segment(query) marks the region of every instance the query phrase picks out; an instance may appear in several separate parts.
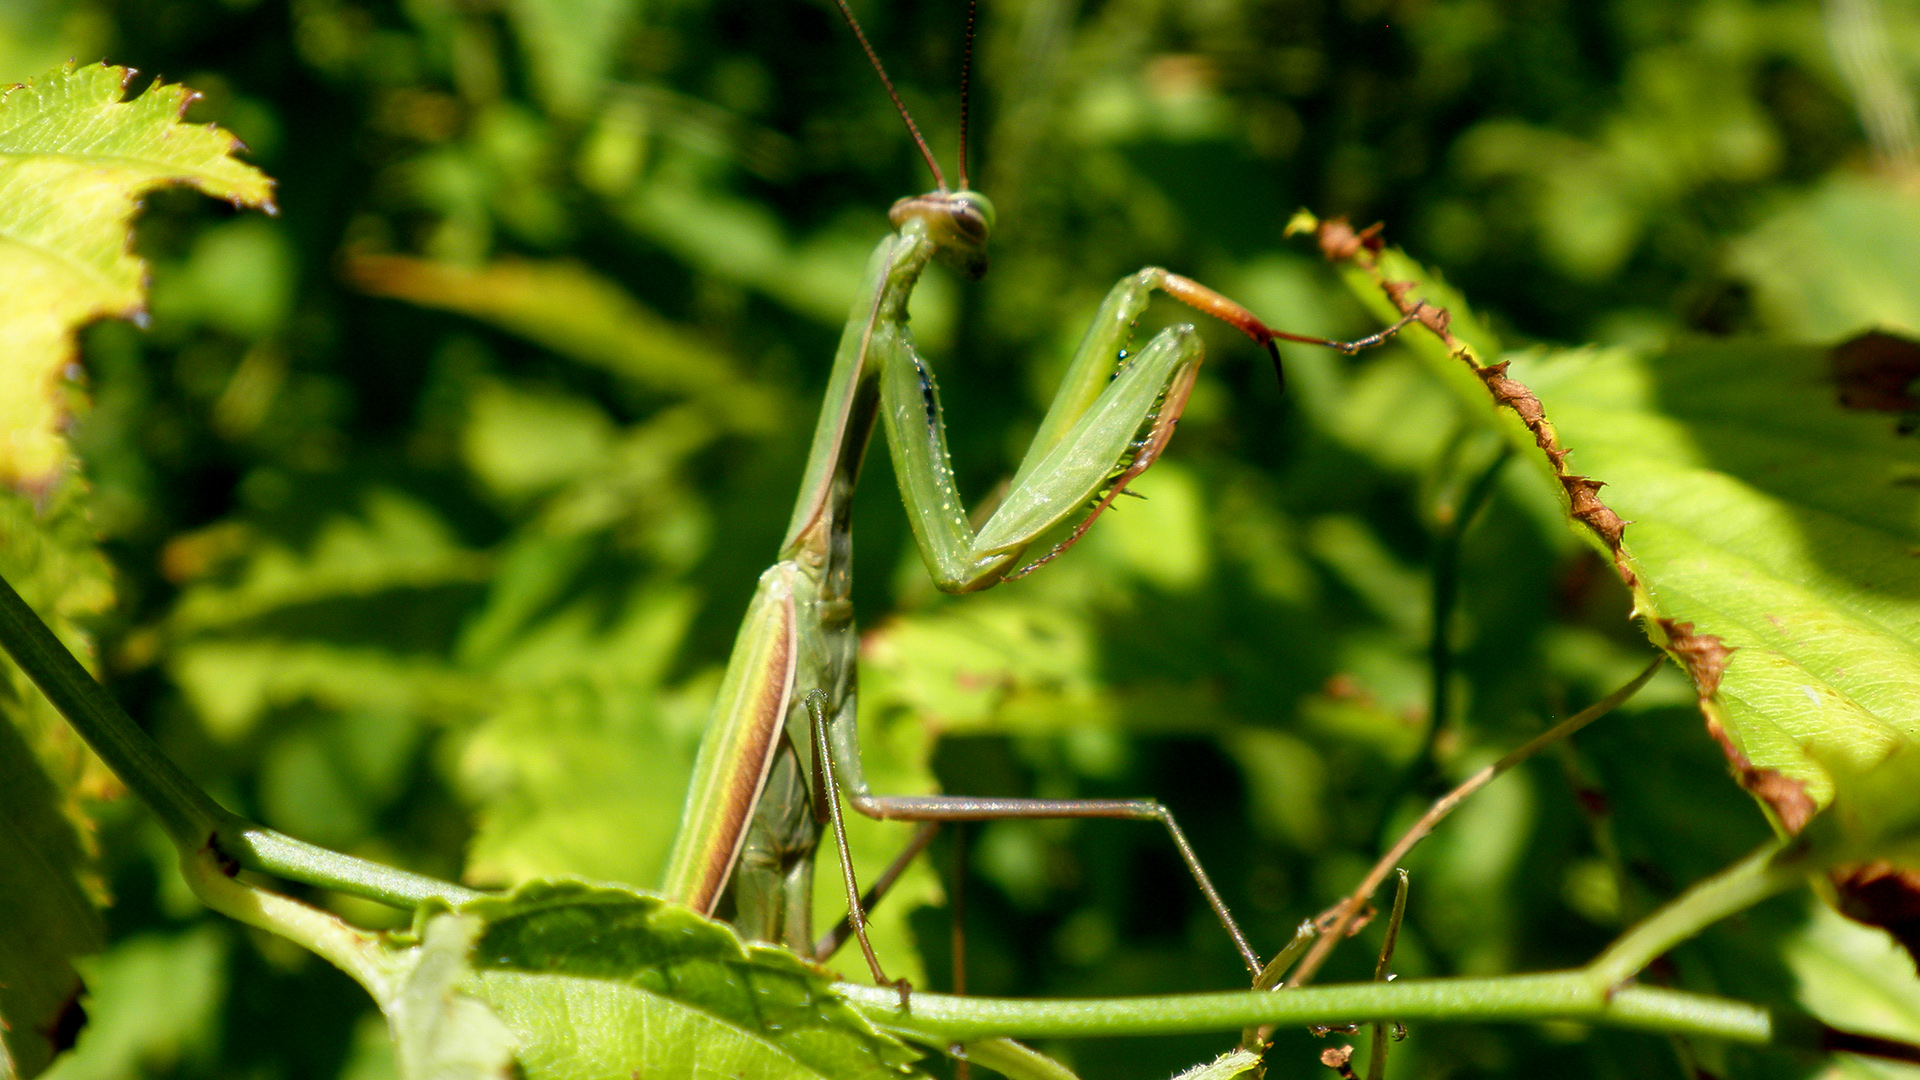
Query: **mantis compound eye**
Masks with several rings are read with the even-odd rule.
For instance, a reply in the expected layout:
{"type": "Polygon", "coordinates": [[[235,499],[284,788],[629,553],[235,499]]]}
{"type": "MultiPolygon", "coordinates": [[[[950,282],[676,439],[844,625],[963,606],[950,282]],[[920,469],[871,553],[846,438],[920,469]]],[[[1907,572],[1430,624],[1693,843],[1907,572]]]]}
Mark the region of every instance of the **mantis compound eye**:
{"type": "Polygon", "coordinates": [[[992,203],[981,193],[970,191],[961,191],[951,196],[950,211],[955,229],[972,241],[984,247],[995,223],[995,213],[992,203]]]}
{"type": "Polygon", "coordinates": [[[983,194],[970,191],[955,192],[937,191],[928,194],[902,199],[895,203],[889,216],[896,228],[905,228],[909,222],[919,222],[936,246],[936,257],[974,280],[983,276],[987,268],[986,244],[995,218],[992,205],[983,194]]]}

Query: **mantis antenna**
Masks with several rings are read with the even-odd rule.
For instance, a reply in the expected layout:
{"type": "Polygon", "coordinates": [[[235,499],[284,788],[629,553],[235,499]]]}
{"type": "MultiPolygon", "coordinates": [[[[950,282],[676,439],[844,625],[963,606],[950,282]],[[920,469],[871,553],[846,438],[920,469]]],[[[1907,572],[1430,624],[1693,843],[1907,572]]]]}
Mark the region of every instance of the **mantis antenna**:
{"type": "Polygon", "coordinates": [[[975,36],[975,28],[977,9],[977,0],[969,0],[968,16],[960,84],[958,154],[958,182],[961,190],[970,190],[967,172],[967,143],[971,60],[975,36]]]}
{"type": "MultiPolygon", "coordinates": [[[[944,193],[949,191],[941,169],[865,34],[846,0],[834,0],[838,8],[863,49],[932,173],[938,191],[944,193]]],[[[959,188],[967,191],[966,140],[968,105],[968,83],[970,72],[977,0],[970,0],[965,54],[961,82],[959,162],[959,188]]]]}

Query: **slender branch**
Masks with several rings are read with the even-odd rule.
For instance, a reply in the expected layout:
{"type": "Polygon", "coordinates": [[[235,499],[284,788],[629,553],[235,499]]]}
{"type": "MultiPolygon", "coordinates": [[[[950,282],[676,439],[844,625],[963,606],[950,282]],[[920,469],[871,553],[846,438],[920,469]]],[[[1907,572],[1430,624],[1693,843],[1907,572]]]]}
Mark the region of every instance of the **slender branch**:
{"type": "Polygon", "coordinates": [[[480,895],[460,886],[328,850],[264,828],[224,808],[188,777],[55,636],[48,626],[4,579],[0,579],[0,644],[120,780],[156,815],[187,864],[204,852],[229,860],[239,867],[328,888],[406,909],[431,896],[455,903],[480,895]]]}
{"type": "Polygon", "coordinates": [[[353,927],[339,917],[284,896],[231,877],[212,849],[183,853],[181,871],[192,892],[211,909],[243,923],[279,936],[320,956],[358,982],[383,1009],[393,999],[398,971],[396,965],[387,961],[390,955],[380,947],[378,934],[353,927]]]}
{"type": "Polygon", "coordinates": [[[120,780],[154,812],[174,843],[184,851],[198,850],[216,831],[239,820],[199,788],[122,709],[116,700],[100,685],[8,583],[0,578],[0,644],[120,780]]]}
{"type": "Polygon", "coordinates": [[[1436,802],[1374,866],[1351,895],[1322,916],[1321,923],[1331,923],[1289,978],[1289,987],[1300,987],[1310,980],[1338,942],[1342,940],[1370,898],[1403,857],[1460,803],[1504,772],[1611,711],[1638,691],[1664,665],[1665,656],[1658,656],[1631,682],[1481,770],[1436,802]]]}
{"type": "Polygon", "coordinates": [[[1620,987],[1613,992],[1586,971],[1501,977],[1416,980],[1303,988],[1284,992],[1254,991],[1156,997],[1059,1000],[964,997],[918,992],[913,995],[910,1014],[900,1013],[898,995],[888,989],[844,983],[834,988],[886,1027],[930,1040],[962,1040],[994,1035],[1031,1038],[1189,1033],[1272,1024],[1342,1024],[1378,1020],[1536,1021],[1568,1018],[1597,1024],[1768,1043],[1776,1030],[1768,1010],[1749,1004],[1701,994],[1637,986],[1620,987]]]}
{"type": "MultiPolygon", "coordinates": [[[[1374,982],[1383,983],[1391,980],[1390,967],[1399,931],[1403,922],[1409,886],[1409,874],[1401,868],[1396,875],[1397,880],[1393,908],[1374,974],[1374,982]]],[[[1389,1043],[1387,1021],[1377,1019],[1372,1026],[1367,1078],[1371,1080],[1383,1080],[1389,1043]]]]}
{"type": "Polygon", "coordinates": [[[1665,952],[1709,924],[1777,894],[1803,885],[1812,866],[1807,845],[1799,842],[1770,842],[1729,868],[1698,883],[1627,931],[1586,968],[1610,986],[1623,983],[1665,952]]]}

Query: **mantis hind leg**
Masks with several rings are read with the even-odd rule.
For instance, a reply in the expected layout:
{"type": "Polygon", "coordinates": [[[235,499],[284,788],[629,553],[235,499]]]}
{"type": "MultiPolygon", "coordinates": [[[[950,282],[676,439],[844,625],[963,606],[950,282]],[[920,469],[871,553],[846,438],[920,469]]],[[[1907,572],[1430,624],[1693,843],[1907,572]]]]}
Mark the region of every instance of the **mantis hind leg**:
{"type": "Polygon", "coordinates": [[[890,979],[884,972],[866,932],[866,912],[857,882],[847,841],[840,801],[841,788],[834,761],[835,754],[828,749],[826,733],[828,727],[827,698],[823,692],[817,690],[809,694],[806,704],[812,719],[811,729],[814,757],[820,780],[815,788],[825,805],[846,889],[848,905],[847,920],[860,947],[876,985],[892,987],[899,992],[902,1011],[908,1010],[911,987],[906,978],[890,979]]]}
{"type": "Polygon", "coordinates": [[[848,737],[853,725],[830,725],[825,695],[815,691],[806,704],[812,716],[821,792],[833,825],[849,901],[848,923],[863,949],[877,983],[901,987],[904,1007],[904,985],[885,977],[865,935],[865,911],[845,843],[839,800],[841,795],[861,815],[882,820],[902,820],[931,823],[1020,819],[1109,818],[1159,822],[1166,828],[1191,876],[1250,971],[1257,976],[1263,967],[1170,810],[1151,799],[1099,800],[988,798],[946,795],[874,796],[859,777],[857,745],[848,737]]]}
{"type": "MultiPolygon", "coordinates": [[[[869,915],[891,889],[914,859],[926,849],[940,830],[940,823],[924,823],[889,865],[857,899],[857,905],[864,916],[869,915]]],[[[824,961],[836,953],[853,934],[853,904],[849,904],[849,913],[814,943],[812,955],[815,960],[824,961]]]]}
{"type": "Polygon", "coordinates": [[[1251,973],[1257,976],[1263,967],[1259,955],[1252,949],[1171,812],[1159,802],[1149,799],[1109,800],[986,798],[943,795],[905,796],[879,796],[848,791],[848,803],[863,815],[883,820],[931,822],[990,821],[1008,819],[1058,819],[1103,818],[1160,822],[1167,830],[1188,871],[1251,973]]]}

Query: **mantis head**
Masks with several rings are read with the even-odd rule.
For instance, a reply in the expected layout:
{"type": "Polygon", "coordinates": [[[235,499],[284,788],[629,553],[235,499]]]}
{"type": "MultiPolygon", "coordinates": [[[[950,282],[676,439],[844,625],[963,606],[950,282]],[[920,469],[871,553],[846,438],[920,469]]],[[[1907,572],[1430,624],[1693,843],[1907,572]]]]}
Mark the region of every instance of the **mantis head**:
{"type": "Polygon", "coordinates": [[[897,230],[911,221],[920,221],[936,247],[936,257],[961,272],[970,280],[979,280],[988,269],[987,243],[995,221],[995,210],[985,195],[971,190],[949,191],[943,189],[898,200],[890,210],[889,219],[897,230]]]}

